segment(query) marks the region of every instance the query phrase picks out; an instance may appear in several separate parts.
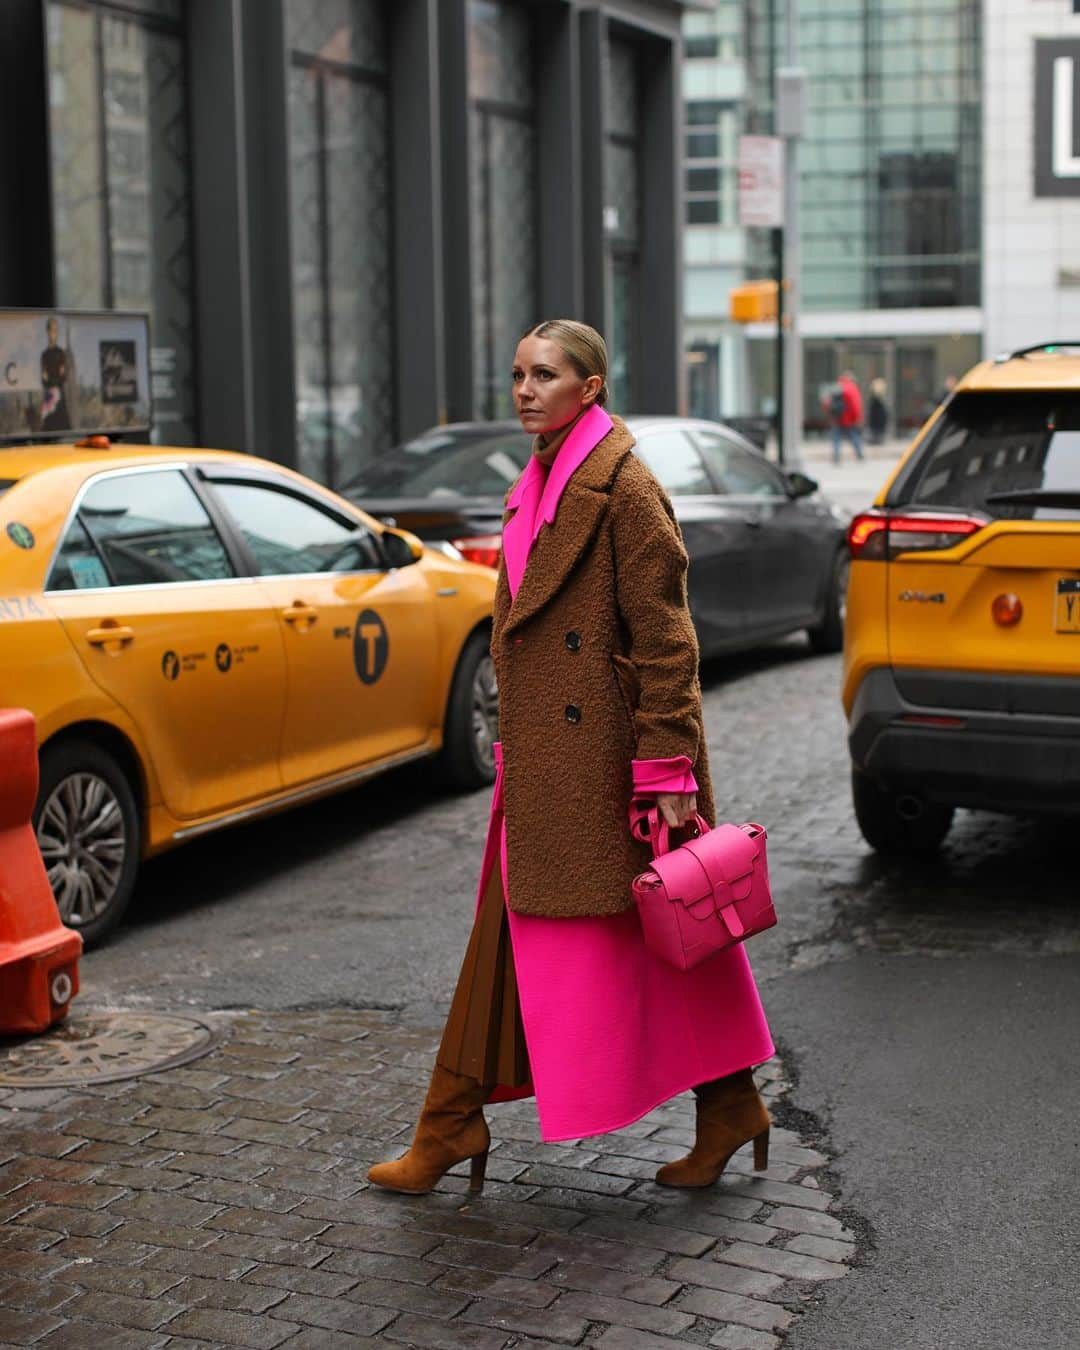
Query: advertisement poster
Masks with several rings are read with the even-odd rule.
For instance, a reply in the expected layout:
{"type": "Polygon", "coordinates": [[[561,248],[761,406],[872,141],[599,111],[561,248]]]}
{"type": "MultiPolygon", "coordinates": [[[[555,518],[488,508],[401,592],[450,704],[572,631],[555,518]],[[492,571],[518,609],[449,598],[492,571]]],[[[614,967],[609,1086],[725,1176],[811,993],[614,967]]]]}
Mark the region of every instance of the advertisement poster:
{"type": "Polygon", "coordinates": [[[0,310],[0,443],[33,439],[67,439],[101,433],[149,433],[151,418],[148,320],[144,314],[86,313],[59,311],[0,310]]]}

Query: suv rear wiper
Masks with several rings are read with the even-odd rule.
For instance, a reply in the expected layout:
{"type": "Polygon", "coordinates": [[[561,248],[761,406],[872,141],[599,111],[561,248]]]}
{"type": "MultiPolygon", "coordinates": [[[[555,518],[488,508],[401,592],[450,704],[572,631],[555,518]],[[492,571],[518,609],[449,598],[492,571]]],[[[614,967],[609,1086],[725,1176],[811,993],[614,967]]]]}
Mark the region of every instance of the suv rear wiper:
{"type": "Polygon", "coordinates": [[[989,494],[985,499],[986,505],[1008,504],[1045,506],[1080,509],[1080,489],[1073,490],[1053,489],[1019,489],[1012,491],[1006,491],[989,494]]]}

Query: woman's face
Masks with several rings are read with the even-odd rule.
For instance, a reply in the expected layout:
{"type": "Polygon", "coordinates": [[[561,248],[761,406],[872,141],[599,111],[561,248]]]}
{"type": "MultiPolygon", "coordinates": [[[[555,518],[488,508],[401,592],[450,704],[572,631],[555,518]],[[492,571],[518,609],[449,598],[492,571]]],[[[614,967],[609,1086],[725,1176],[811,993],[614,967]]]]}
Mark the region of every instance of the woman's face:
{"type": "Polygon", "coordinates": [[[529,335],[519,343],[512,369],[513,394],[516,411],[523,428],[533,434],[545,434],[559,430],[573,420],[586,406],[594,401],[603,383],[599,376],[580,377],[559,346],[549,339],[529,335]]]}

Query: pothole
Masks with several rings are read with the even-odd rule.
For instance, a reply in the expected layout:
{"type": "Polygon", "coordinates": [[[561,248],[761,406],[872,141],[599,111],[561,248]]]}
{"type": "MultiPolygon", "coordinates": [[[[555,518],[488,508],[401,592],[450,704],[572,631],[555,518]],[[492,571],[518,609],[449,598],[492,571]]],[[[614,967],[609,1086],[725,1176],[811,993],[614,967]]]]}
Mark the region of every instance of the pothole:
{"type": "Polygon", "coordinates": [[[221,1038],[223,1032],[192,1016],[136,1011],[73,1012],[64,1023],[39,1036],[15,1040],[0,1040],[0,1086],[24,1089],[114,1082],[183,1065],[206,1054],[221,1038]]]}

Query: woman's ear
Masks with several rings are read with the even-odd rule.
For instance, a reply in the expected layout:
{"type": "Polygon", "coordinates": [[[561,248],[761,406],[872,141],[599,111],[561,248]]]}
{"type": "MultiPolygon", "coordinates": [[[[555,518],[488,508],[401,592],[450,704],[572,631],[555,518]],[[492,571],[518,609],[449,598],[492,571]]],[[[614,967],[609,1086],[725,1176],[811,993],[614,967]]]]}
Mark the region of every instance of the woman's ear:
{"type": "Polygon", "coordinates": [[[585,381],[583,389],[582,402],[583,406],[590,406],[595,402],[603,385],[602,377],[596,375],[587,377],[585,381]]]}

